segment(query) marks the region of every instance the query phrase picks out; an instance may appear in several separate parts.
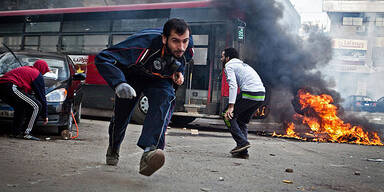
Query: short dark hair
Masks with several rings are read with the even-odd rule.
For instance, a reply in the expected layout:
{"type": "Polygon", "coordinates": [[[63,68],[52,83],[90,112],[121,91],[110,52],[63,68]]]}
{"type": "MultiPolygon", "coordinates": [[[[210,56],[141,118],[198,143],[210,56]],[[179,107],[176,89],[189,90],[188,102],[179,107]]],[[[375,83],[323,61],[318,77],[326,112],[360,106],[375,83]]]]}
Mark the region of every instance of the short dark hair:
{"type": "Polygon", "coordinates": [[[169,19],[164,25],[163,30],[163,35],[167,37],[169,37],[171,33],[172,30],[175,30],[176,33],[180,35],[184,34],[186,31],[187,29],[191,35],[191,30],[187,23],[182,19],[175,18],[171,18],[173,19],[169,19]]]}
{"type": "Polygon", "coordinates": [[[224,51],[224,57],[229,57],[230,60],[234,58],[238,58],[237,59],[239,58],[239,54],[236,49],[231,47],[232,48],[226,48],[224,51]]]}

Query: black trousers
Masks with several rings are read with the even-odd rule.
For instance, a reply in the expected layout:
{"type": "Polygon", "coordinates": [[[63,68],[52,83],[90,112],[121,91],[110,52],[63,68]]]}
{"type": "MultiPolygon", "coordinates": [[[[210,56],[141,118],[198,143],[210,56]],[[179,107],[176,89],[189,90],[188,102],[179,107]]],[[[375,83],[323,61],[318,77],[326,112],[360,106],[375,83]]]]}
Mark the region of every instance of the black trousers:
{"type": "Polygon", "coordinates": [[[13,127],[13,134],[17,135],[18,134],[30,134],[35,124],[37,118],[41,110],[41,103],[37,100],[23,91],[15,85],[11,83],[0,83],[0,99],[5,103],[9,105],[14,108],[13,127]]]}
{"type": "MultiPolygon", "coordinates": [[[[264,102],[262,101],[257,101],[243,98],[241,93],[237,97],[236,101],[234,106],[233,117],[232,119],[228,121],[224,119],[226,125],[229,129],[232,136],[235,141],[237,146],[241,146],[247,143],[248,141],[248,130],[247,125],[252,117],[252,116],[256,111],[264,102]]],[[[244,154],[247,154],[248,152],[249,151],[245,150],[240,153],[244,154]]],[[[228,108],[228,107],[227,107],[223,113],[224,115],[228,108]]]]}

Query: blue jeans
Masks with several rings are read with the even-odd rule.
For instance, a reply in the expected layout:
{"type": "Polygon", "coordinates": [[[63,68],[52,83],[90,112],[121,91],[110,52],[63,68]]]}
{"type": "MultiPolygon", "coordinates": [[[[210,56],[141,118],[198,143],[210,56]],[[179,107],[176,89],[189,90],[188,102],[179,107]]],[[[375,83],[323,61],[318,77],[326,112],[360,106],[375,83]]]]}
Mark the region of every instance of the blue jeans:
{"type": "Polygon", "coordinates": [[[130,99],[122,99],[115,96],[114,110],[114,114],[111,120],[109,128],[109,144],[114,150],[118,150],[124,138],[127,126],[130,121],[135,106],[142,92],[143,94],[148,97],[149,107],[144,123],[140,137],[138,141],[137,145],[143,149],[153,146],[160,149],[164,149],[165,143],[165,132],[173,111],[174,105],[172,104],[175,98],[175,92],[171,82],[166,82],[165,80],[159,81],[150,81],[146,80],[142,81],[137,80],[135,81],[127,82],[136,90],[137,97],[130,99]]]}

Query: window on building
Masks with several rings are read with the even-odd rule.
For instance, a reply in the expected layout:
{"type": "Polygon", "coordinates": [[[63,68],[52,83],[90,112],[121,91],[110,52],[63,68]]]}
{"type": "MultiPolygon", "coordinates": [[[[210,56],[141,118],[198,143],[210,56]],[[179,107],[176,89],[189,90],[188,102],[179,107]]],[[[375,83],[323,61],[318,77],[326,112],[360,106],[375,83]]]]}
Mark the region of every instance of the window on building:
{"type": "Polygon", "coordinates": [[[349,25],[358,26],[362,26],[363,24],[363,18],[361,17],[343,17],[343,25],[349,25]]]}
{"type": "Polygon", "coordinates": [[[28,32],[58,32],[60,29],[60,22],[31,22],[26,24],[26,28],[25,31],[28,32]]]}
{"type": "Polygon", "coordinates": [[[384,17],[377,17],[375,22],[376,26],[380,27],[384,27],[384,17]]]}

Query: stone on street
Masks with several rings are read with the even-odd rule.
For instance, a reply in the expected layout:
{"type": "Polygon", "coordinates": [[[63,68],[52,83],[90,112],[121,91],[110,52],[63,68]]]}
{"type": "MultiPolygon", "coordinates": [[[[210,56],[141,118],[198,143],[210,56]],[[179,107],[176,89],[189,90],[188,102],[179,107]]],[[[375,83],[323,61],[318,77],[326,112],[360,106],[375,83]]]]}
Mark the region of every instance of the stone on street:
{"type": "Polygon", "coordinates": [[[60,136],[49,136],[51,140],[31,141],[11,138],[3,134],[0,138],[0,191],[59,191],[68,192],[91,191],[101,192],[110,191],[255,191],[339,191],[384,191],[384,162],[367,161],[367,159],[384,159],[384,147],[346,144],[306,142],[261,136],[250,134],[249,138],[252,146],[249,150],[249,160],[232,158],[229,152],[235,145],[229,132],[198,131],[198,135],[192,134],[189,128],[185,129],[173,128],[168,130],[166,138],[167,145],[165,150],[166,160],[165,165],[150,177],[143,176],[138,173],[139,163],[143,151],[136,145],[141,129],[141,125],[129,124],[124,142],[121,147],[119,164],[115,166],[105,166],[105,155],[108,143],[107,129],[109,122],[83,119],[80,125],[80,135],[78,139],[72,140],[61,140],[60,136]],[[287,167],[295,171],[286,173],[287,167]],[[290,181],[290,185],[281,181],[290,181]]]}

